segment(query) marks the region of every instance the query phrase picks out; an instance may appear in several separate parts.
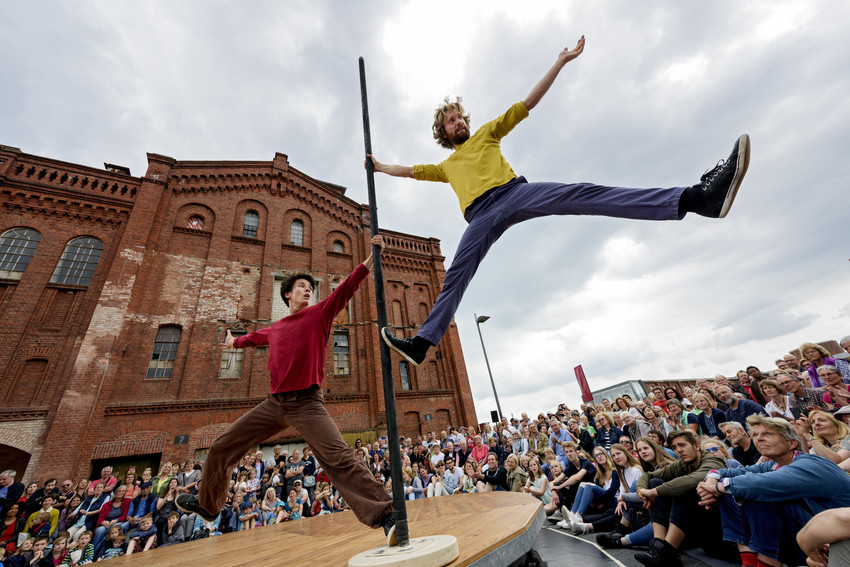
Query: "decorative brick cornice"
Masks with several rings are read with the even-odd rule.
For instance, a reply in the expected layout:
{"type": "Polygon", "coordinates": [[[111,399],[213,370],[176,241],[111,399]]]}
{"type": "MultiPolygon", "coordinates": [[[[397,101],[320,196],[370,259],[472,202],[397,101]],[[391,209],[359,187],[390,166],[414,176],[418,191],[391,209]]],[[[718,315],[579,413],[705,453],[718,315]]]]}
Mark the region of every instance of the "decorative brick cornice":
{"type": "Polygon", "coordinates": [[[75,193],[82,197],[107,197],[131,203],[136,199],[140,180],[131,176],[89,168],[80,165],[19,154],[17,158],[17,165],[10,166],[10,173],[7,179],[21,183],[45,188],[49,187],[75,193]]]}
{"type": "Polygon", "coordinates": [[[265,241],[254,238],[245,237],[239,236],[231,236],[231,240],[234,241],[254,245],[261,246],[265,246],[265,241]]]}
{"type": "Polygon", "coordinates": [[[284,249],[299,252],[310,252],[312,248],[308,247],[300,246],[289,244],[284,243],[280,246],[284,249]]]}
{"type": "Polygon", "coordinates": [[[41,419],[46,418],[49,410],[47,407],[36,407],[16,408],[4,408],[0,409],[0,422],[11,421],[23,421],[41,419]]]}
{"type": "Polygon", "coordinates": [[[15,196],[11,196],[10,200],[3,204],[3,208],[26,215],[43,215],[71,219],[75,222],[85,222],[106,225],[117,229],[128,216],[128,211],[97,206],[93,206],[89,203],[78,201],[74,202],[52,203],[52,199],[43,199],[33,200],[33,203],[15,201],[15,196]]]}
{"type": "Polygon", "coordinates": [[[454,397],[455,392],[452,390],[445,389],[443,390],[420,390],[400,391],[396,391],[395,394],[397,398],[420,398],[443,397],[454,397]]]}
{"type": "Polygon", "coordinates": [[[195,235],[204,237],[208,238],[212,238],[212,232],[184,227],[174,226],[172,229],[173,232],[195,235]]]}

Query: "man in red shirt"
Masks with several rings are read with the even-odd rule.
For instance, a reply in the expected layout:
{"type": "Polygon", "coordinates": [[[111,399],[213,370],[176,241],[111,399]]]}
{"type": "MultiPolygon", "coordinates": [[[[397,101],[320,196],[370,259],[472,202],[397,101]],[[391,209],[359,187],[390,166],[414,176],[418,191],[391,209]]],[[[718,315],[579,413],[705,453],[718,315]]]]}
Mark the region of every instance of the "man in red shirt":
{"type": "MultiPolygon", "coordinates": [[[[373,262],[371,253],[329,297],[314,305],[309,305],[315,284],[311,275],[295,274],[281,286],[281,294],[291,313],[268,327],[234,339],[228,330],[223,349],[269,346],[268,366],[270,377],[270,394],[264,401],[232,424],[210,447],[197,497],[190,494],[179,494],[176,500],[177,506],[184,511],[196,513],[212,522],[225,504],[230,471],[243,455],[273,434],[275,430],[292,425],[300,432],[333,482],[360,522],[374,528],[383,527],[387,536],[388,545],[395,545],[394,522],[392,499],[375,479],[362,459],[357,459],[353,449],[346,444],[333,420],[325,408],[321,386],[324,376],[327,345],[334,318],[346,305],[368,274],[373,262]]],[[[375,236],[371,243],[384,248],[383,238],[375,236]]]]}

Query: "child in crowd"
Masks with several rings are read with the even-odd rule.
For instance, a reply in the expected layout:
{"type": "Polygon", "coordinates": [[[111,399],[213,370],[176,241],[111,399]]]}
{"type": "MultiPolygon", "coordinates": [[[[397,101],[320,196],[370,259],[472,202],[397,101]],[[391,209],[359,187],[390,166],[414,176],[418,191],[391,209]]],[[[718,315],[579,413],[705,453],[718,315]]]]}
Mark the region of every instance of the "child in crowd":
{"type": "Polygon", "coordinates": [[[119,525],[115,523],[109,530],[107,534],[106,541],[107,548],[98,560],[99,561],[122,556],[125,552],[125,537],[119,525]]]}
{"type": "Polygon", "coordinates": [[[253,496],[246,495],[245,499],[241,506],[239,518],[239,530],[252,529],[259,516],[253,496]]]}
{"type": "Polygon", "coordinates": [[[47,561],[43,559],[37,564],[41,567],[42,562],[47,567],[52,567],[63,564],[69,555],[67,546],[70,536],[67,532],[59,532],[53,542],[52,548],[50,552],[46,557],[47,561]]]}
{"type": "Polygon", "coordinates": [[[32,552],[34,545],[35,538],[29,537],[24,541],[22,542],[15,553],[4,561],[4,567],[15,567],[28,566],[29,562],[26,558],[28,553],[32,552]]]}
{"type": "Polygon", "coordinates": [[[69,552],[62,564],[75,566],[84,565],[94,562],[94,546],[92,542],[93,538],[93,533],[88,530],[81,532],[77,541],[69,544],[68,547],[69,552]]]}
{"type": "Polygon", "coordinates": [[[147,551],[155,547],[157,538],[157,531],[153,524],[153,519],[151,515],[146,515],[139,520],[139,527],[136,531],[131,531],[129,535],[129,542],[127,548],[126,554],[130,555],[137,551],[147,551]]]}
{"type": "Polygon", "coordinates": [[[42,511],[34,514],[34,515],[30,524],[28,533],[33,537],[49,536],[51,529],[51,515],[47,512],[42,511]]]}

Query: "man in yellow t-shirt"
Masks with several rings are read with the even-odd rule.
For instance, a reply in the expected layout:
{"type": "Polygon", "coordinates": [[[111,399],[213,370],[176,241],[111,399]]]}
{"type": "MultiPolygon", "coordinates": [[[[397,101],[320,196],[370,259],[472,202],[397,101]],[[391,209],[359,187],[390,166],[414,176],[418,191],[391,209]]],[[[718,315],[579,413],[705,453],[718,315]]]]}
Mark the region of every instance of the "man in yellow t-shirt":
{"type": "Polygon", "coordinates": [[[608,187],[587,183],[570,184],[546,182],[529,182],[522,176],[518,177],[502,155],[500,142],[539,102],[551,86],[565,64],[580,56],[586,42],[582,35],[575,48],[561,50],[555,62],[523,101],[514,103],[504,114],[480,127],[474,134],[470,134],[469,117],[458,98],[452,103],[448,97],[436,110],[432,130],[438,145],[454,151],[451,156],[439,164],[407,166],[384,164],[369,156],[375,171],[394,176],[449,183],[456,194],[465,219],[469,224],[460,240],[457,251],[434,307],[414,338],[395,337],[387,327],[381,330],[383,341],[413,364],[418,365],[424,360],[429,348],[438,344],[451,322],[465,290],[490,247],[510,226],[536,217],[552,215],[596,215],[649,220],[681,220],[688,211],[714,218],[724,218],[732,204],[749,162],[749,137],[744,133],[735,143],[731,155],[701,177],[700,182],[690,187],[639,189],[608,187]]]}

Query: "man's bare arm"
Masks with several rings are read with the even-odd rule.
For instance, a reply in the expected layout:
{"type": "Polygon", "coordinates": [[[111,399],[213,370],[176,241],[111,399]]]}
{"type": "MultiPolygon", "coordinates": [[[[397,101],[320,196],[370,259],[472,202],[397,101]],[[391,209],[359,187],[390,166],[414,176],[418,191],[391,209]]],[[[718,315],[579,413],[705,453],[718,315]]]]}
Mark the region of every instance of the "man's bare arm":
{"type": "MultiPolygon", "coordinates": [[[[414,178],[414,171],[412,166],[408,166],[384,164],[378,161],[373,155],[370,154],[366,156],[373,162],[374,171],[387,174],[396,177],[403,177],[414,178]]],[[[364,167],[367,167],[367,162],[364,162],[364,167]]]]}
{"type": "Polygon", "coordinates": [[[575,48],[571,50],[565,48],[558,56],[555,63],[552,66],[534,87],[523,102],[529,111],[533,109],[540,101],[549,89],[565,64],[579,56],[583,51],[585,43],[585,39],[582,35],[575,48]]]}

